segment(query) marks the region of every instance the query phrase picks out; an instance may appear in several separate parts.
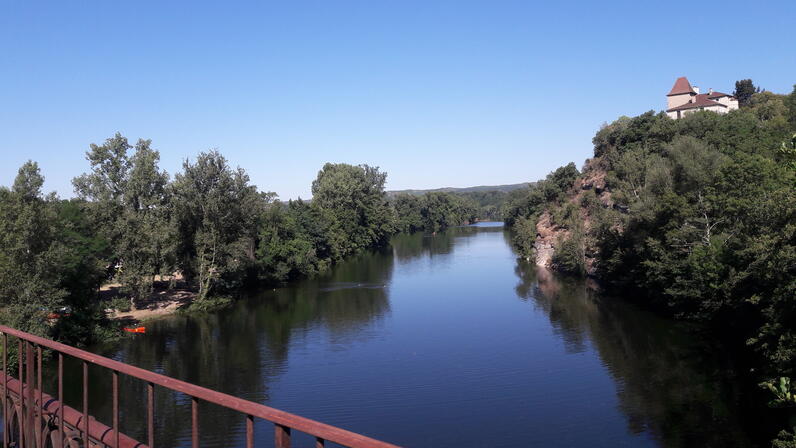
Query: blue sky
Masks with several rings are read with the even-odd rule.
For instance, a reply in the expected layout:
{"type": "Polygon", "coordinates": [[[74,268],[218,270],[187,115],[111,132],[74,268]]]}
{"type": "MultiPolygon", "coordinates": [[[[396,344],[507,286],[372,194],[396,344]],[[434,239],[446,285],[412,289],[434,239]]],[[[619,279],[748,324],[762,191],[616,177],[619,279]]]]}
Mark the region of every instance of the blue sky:
{"type": "Polygon", "coordinates": [[[99,143],[118,131],[130,139],[149,138],[161,153],[162,167],[173,175],[185,158],[217,147],[236,166],[244,167],[261,190],[278,192],[282,198],[309,197],[311,182],[324,162],[368,163],[388,171],[388,189],[515,183],[535,180],[570,160],[580,164],[592,154],[591,138],[603,122],[664,107],[666,94],[677,77],[685,75],[699,87],[731,92],[737,79],[750,78],[769,91],[790,93],[796,78],[796,2],[648,2],[414,1],[217,2],[0,1],[0,185],[10,185],[18,167],[28,159],[38,161],[46,178],[45,188],[72,197],[71,178],[89,169],[84,154],[90,143],[99,143]]]}

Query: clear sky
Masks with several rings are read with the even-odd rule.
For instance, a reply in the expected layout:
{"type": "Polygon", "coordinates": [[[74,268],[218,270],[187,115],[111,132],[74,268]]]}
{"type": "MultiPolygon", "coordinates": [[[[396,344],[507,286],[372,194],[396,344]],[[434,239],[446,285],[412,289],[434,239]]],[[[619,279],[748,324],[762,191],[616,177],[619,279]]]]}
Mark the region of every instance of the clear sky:
{"type": "Polygon", "coordinates": [[[130,139],[149,138],[161,153],[162,167],[173,175],[185,158],[217,147],[236,166],[244,167],[261,190],[278,192],[282,198],[309,197],[311,182],[324,162],[368,163],[388,171],[388,189],[516,183],[535,180],[570,160],[580,164],[592,154],[591,138],[603,122],[664,107],[665,97],[677,76],[688,76],[693,85],[731,92],[737,79],[752,78],[757,85],[778,93],[790,92],[796,79],[796,2],[668,2],[398,1],[236,2],[56,1],[0,0],[0,185],[10,185],[19,166],[28,159],[38,161],[47,180],[44,188],[72,197],[71,178],[89,169],[84,154],[90,143],[99,143],[119,131],[130,139]]]}

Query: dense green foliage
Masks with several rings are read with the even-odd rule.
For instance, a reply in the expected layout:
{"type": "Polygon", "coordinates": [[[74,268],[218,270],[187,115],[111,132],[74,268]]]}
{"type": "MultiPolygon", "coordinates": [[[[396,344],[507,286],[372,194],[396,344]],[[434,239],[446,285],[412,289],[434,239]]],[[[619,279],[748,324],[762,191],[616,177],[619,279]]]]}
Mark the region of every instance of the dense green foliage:
{"type": "Polygon", "coordinates": [[[78,197],[84,200],[83,208],[88,216],[90,225],[95,228],[98,236],[114,243],[107,246],[108,252],[102,254],[110,266],[119,267],[115,275],[133,301],[144,299],[151,294],[155,275],[171,272],[173,260],[169,259],[169,207],[167,191],[168,175],[158,169],[159,153],[150,147],[151,141],[139,140],[131,157],[128,153],[133,148],[119,133],[101,145],[92,145],[87,155],[92,171],[75,178],[73,182],[78,197]]]}
{"type": "MultiPolygon", "coordinates": [[[[559,238],[552,264],[571,272],[581,272],[584,253],[591,252],[594,258],[594,273],[607,287],[623,291],[649,305],[681,318],[704,321],[722,335],[751,349],[753,369],[761,378],[796,377],[796,163],[796,120],[796,90],[787,96],[766,92],[755,93],[751,83],[739,82],[738,89],[749,94],[742,109],[723,115],[702,111],[674,121],[662,113],[649,112],[633,118],[623,117],[602,128],[594,137],[594,159],[589,162],[589,170],[605,174],[601,201],[594,192],[579,192],[574,183],[561,182],[561,196],[543,195],[544,187],[530,191],[508,212],[515,231],[515,243],[523,256],[532,245],[527,239],[535,238],[527,221],[535,222],[540,213],[547,210],[558,228],[569,229],[569,236],[559,238]],[[590,220],[588,231],[568,227],[576,205],[590,220]],[[562,204],[562,196],[572,198],[562,204]]],[[[783,433],[780,446],[790,446],[785,438],[793,436],[783,433]]]]}
{"type": "Polygon", "coordinates": [[[20,168],[12,189],[0,188],[0,294],[2,306],[0,314],[3,323],[42,335],[47,334],[79,342],[87,340],[98,328],[103,316],[95,300],[97,287],[103,278],[104,270],[102,260],[108,246],[107,240],[96,235],[79,203],[59,200],[53,195],[43,196],[41,190],[44,180],[36,163],[28,162],[20,168]],[[77,312],[74,319],[64,320],[48,319],[48,313],[68,306],[77,312]]]}
{"type": "Polygon", "coordinates": [[[171,183],[167,174],[158,168],[159,154],[146,139],[133,146],[119,133],[101,145],[91,145],[87,155],[91,170],[73,180],[78,199],[63,202],[53,194],[44,196],[41,190],[44,179],[33,161],[22,166],[12,188],[0,188],[0,321],[18,328],[74,343],[86,342],[99,335],[107,322],[105,308],[131,309],[152,297],[156,280],[181,278],[195,292],[194,309],[214,309],[247,284],[255,282],[277,283],[322,271],[343,257],[360,250],[385,245],[394,228],[394,211],[388,204],[384,190],[385,174],[371,167],[327,164],[312,185],[316,198],[313,202],[291,201],[286,204],[276,201],[274,193],[259,193],[243,169],[232,169],[222,155],[215,151],[199,154],[195,161],[187,161],[171,183]],[[102,299],[99,289],[103,283],[118,283],[126,303],[119,298],[102,299]]]}
{"type": "Polygon", "coordinates": [[[387,174],[367,165],[325,164],[312,185],[313,201],[278,201],[275,194],[259,192],[243,169],[232,169],[218,151],[200,153],[194,161],[187,160],[173,179],[158,167],[159,155],[148,140],[139,140],[134,146],[118,133],[100,145],[92,144],[86,154],[90,170],[72,180],[78,198],[67,202],[41,192],[44,179],[33,161],[22,166],[12,188],[0,189],[0,320],[17,328],[71,342],[87,342],[107,325],[106,308],[126,310],[140,306],[178,284],[194,292],[193,310],[212,310],[226,303],[245,286],[263,283],[276,284],[319,273],[344,257],[366,249],[384,246],[396,231],[436,231],[474,221],[482,209],[485,215],[497,214],[506,193],[477,191],[465,194],[431,193],[421,196],[402,195],[389,202],[384,189],[387,174]],[[101,294],[102,284],[120,285],[115,294],[101,294]]]}
{"type": "Polygon", "coordinates": [[[312,185],[313,203],[329,220],[330,224],[329,230],[335,257],[339,258],[369,247],[385,245],[393,230],[393,217],[384,190],[384,186],[387,174],[367,165],[354,166],[346,164],[335,164],[327,163],[319,173],[312,185]]]}
{"type": "Polygon", "coordinates": [[[518,251],[520,256],[530,261],[534,251],[534,244],[537,236],[536,221],[535,216],[519,216],[513,220],[513,224],[512,228],[513,232],[512,243],[518,251]]]}
{"type": "Polygon", "coordinates": [[[398,195],[391,200],[396,213],[396,225],[398,230],[404,232],[413,232],[417,231],[436,232],[451,226],[467,224],[475,221],[478,217],[478,205],[466,196],[460,194],[437,192],[433,192],[418,196],[404,194],[398,195]]]}
{"type": "Polygon", "coordinates": [[[423,190],[408,190],[390,193],[390,201],[396,210],[399,229],[406,231],[421,230],[427,228],[433,232],[433,226],[422,225],[421,220],[418,214],[423,205],[423,201],[429,198],[445,198],[435,202],[445,207],[457,208],[458,212],[452,212],[443,213],[454,219],[440,227],[459,225],[466,222],[471,222],[475,220],[488,221],[501,221],[514,198],[521,196],[530,183],[513,185],[489,187],[477,187],[453,189],[423,190]]]}
{"type": "Polygon", "coordinates": [[[556,248],[552,258],[552,263],[554,267],[560,271],[571,274],[584,275],[586,272],[585,245],[583,231],[579,228],[574,228],[568,237],[560,237],[556,243],[556,248]]]}
{"type": "Polygon", "coordinates": [[[564,200],[566,192],[571,188],[572,184],[580,173],[573,162],[554,171],[543,180],[533,184],[527,190],[519,190],[513,194],[504,216],[507,225],[511,226],[517,218],[538,215],[550,203],[559,204],[564,200]]]}
{"type": "Polygon", "coordinates": [[[743,107],[748,106],[752,97],[755,93],[759,91],[754,85],[752,79],[746,79],[742,80],[736,81],[735,85],[735,89],[733,94],[739,102],[739,106],[743,107]]]}
{"type": "Polygon", "coordinates": [[[475,208],[469,213],[474,213],[478,219],[488,221],[498,221],[502,220],[510,197],[510,192],[506,192],[497,190],[491,190],[487,191],[479,191],[455,193],[465,201],[467,207],[475,208]]]}
{"type": "Polygon", "coordinates": [[[776,440],[772,441],[772,448],[796,448],[796,427],[794,427],[791,432],[783,430],[779,434],[776,440]]]}
{"type": "Polygon", "coordinates": [[[595,146],[604,152],[607,187],[613,192],[615,200],[629,207],[630,214],[611,213],[605,216],[607,222],[597,226],[596,238],[599,254],[598,275],[615,286],[641,292],[654,304],[666,307],[679,316],[710,321],[718,325],[732,323],[737,334],[743,334],[771,371],[792,374],[796,365],[796,283],[796,196],[794,192],[794,172],[778,149],[792,135],[781,97],[764,92],[754,96],[750,107],[725,115],[701,113],[677,121],[649,113],[633,119],[622,119],[600,131],[595,139],[595,146]],[[770,108],[780,112],[772,115],[770,108]]]}
{"type": "Polygon", "coordinates": [[[285,204],[277,203],[269,207],[263,217],[263,222],[260,228],[259,241],[257,251],[260,279],[268,283],[278,283],[302,276],[309,276],[326,269],[333,259],[334,252],[329,234],[329,223],[324,217],[322,211],[298,199],[285,204]]]}
{"type": "MultiPolygon", "coordinates": [[[[521,256],[529,259],[532,254],[535,240],[537,236],[536,223],[541,213],[550,205],[559,205],[565,199],[566,193],[580,173],[573,162],[552,172],[543,180],[531,185],[528,189],[511,193],[511,197],[507,203],[504,215],[504,220],[507,226],[512,227],[515,231],[513,241],[521,256]]],[[[559,257],[559,261],[564,261],[569,266],[579,266],[578,260],[565,260],[559,257]]],[[[563,216],[560,218],[570,223],[574,220],[574,216],[563,216]]]]}
{"type": "Polygon", "coordinates": [[[176,175],[172,188],[172,206],[177,236],[176,252],[177,266],[188,281],[198,285],[198,300],[206,299],[215,288],[229,289],[236,287],[243,278],[248,266],[255,264],[254,255],[258,222],[266,201],[249,182],[249,178],[243,169],[232,170],[219,152],[200,153],[195,163],[187,161],[183,164],[183,173],[176,175]]]}

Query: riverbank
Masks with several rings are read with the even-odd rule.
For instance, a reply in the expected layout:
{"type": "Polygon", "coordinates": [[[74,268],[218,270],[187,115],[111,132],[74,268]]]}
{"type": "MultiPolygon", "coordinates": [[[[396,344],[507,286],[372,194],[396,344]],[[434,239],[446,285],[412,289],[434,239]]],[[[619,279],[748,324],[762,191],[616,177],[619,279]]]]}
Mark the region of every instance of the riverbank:
{"type": "Polygon", "coordinates": [[[132,301],[121,293],[121,285],[116,283],[103,285],[99,292],[101,300],[114,306],[105,309],[106,316],[113,321],[121,321],[127,323],[138,323],[170,315],[190,307],[194,302],[197,296],[197,291],[186,283],[179,274],[167,279],[159,277],[155,280],[152,293],[146,300],[132,301]]]}
{"type": "Polygon", "coordinates": [[[142,307],[138,307],[126,311],[122,311],[115,309],[107,310],[109,319],[116,320],[140,322],[170,315],[188,307],[192,304],[196,296],[196,292],[179,290],[170,292],[163,292],[157,299],[149,301],[142,307]]]}

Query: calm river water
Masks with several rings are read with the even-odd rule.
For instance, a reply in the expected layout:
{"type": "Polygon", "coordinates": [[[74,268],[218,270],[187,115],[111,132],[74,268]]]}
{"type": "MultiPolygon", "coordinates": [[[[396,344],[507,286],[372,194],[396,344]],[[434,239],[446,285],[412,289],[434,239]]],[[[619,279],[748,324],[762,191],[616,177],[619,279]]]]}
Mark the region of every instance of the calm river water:
{"type": "MultiPolygon", "coordinates": [[[[737,384],[725,379],[726,368],[681,327],[624,303],[595,295],[580,281],[558,277],[516,259],[504,229],[495,223],[447,230],[439,235],[400,235],[388,249],[347,260],[323,276],[237,302],[232,309],[206,316],[175,316],[147,324],[147,335],[138,335],[101,352],[119,360],[400,445],[447,447],[486,447],[749,446],[748,424],[741,416],[737,384]]],[[[186,398],[158,390],[156,401],[159,446],[190,446],[190,403],[186,398]]],[[[201,407],[202,447],[243,446],[245,422],[241,415],[205,405],[201,407]]],[[[144,385],[123,381],[123,430],[144,440],[144,385]]],[[[107,372],[92,379],[92,410],[102,406],[110,384],[107,372]]],[[[272,443],[273,426],[259,421],[255,427],[258,446],[272,443]]],[[[294,434],[298,446],[309,446],[309,440],[294,434]]],[[[78,387],[71,401],[79,404],[78,387]]]]}

